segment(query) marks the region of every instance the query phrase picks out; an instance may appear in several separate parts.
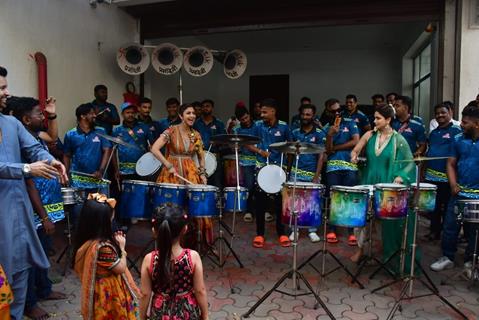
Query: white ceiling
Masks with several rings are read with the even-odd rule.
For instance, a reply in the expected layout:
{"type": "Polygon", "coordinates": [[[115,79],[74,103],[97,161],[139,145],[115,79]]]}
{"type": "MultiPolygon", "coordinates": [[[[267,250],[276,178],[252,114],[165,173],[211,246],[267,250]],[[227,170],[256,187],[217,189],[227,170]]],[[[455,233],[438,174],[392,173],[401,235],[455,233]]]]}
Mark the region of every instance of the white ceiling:
{"type": "Polygon", "coordinates": [[[175,38],[167,38],[157,39],[148,43],[154,45],[165,42],[171,42],[180,47],[189,47],[202,44],[212,49],[221,50],[227,50],[235,48],[239,48],[248,53],[277,51],[281,52],[296,51],[341,50],[354,49],[387,48],[385,49],[396,48],[401,49],[409,47],[424,29],[427,24],[425,21],[416,23],[396,23],[376,25],[362,25],[315,27],[235,32],[210,34],[175,38]]]}

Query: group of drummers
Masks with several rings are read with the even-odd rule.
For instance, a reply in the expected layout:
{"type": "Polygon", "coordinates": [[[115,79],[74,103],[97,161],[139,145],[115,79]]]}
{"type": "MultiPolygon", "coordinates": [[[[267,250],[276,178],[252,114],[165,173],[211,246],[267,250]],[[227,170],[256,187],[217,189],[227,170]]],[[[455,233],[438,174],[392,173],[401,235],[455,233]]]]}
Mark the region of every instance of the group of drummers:
{"type": "MultiPolygon", "coordinates": [[[[395,94],[373,96],[373,110],[367,115],[359,110],[357,98],[348,94],[343,107],[338,99],[327,99],[320,117],[310,98],[302,97],[298,115],[294,116],[290,125],[278,119],[278,105],[274,99],[265,99],[254,106],[252,113],[241,103],[235,107],[235,114],[226,125],[214,115],[213,100],[182,104],[174,97],[166,101],[167,117],[156,122],[151,117],[152,101],[147,98],[121,104],[119,115],[115,106],[107,102],[107,87],[95,86],[95,101],[76,107],[77,126],[66,133],[63,142],[63,160],[71,179],[71,187],[86,193],[101,191],[115,196],[119,201],[120,218],[127,219],[150,218],[152,208],[170,202],[187,207],[193,222],[188,245],[211,244],[213,240],[212,218],[219,215],[219,211],[244,213],[244,221],[256,223],[256,235],[251,244],[257,249],[265,245],[265,221],[275,220],[278,244],[284,247],[290,246],[295,236],[290,227],[293,206],[298,213],[298,225],[306,229],[311,242],[321,241],[317,229],[324,223],[328,223],[325,242],[338,243],[337,227],[347,227],[347,243],[358,248],[350,259],[357,262],[363,254],[366,221],[374,217],[381,222],[381,241],[385,260],[401,246],[405,222],[418,211],[429,213],[431,220],[429,240],[441,240],[443,256],[430,266],[435,271],[453,267],[459,234],[462,224],[467,244],[464,260],[466,268],[471,268],[479,220],[479,148],[476,142],[479,137],[479,101],[472,101],[463,109],[460,127],[453,118],[453,105],[447,101],[434,107],[434,117],[428,137],[422,119],[412,114],[412,100],[408,97],[395,94]],[[254,137],[254,143],[243,143],[239,149],[238,169],[232,143],[218,143],[214,136],[232,134],[254,137]],[[300,152],[295,156],[272,146],[282,142],[296,142],[317,146],[318,152],[300,152]],[[412,190],[416,180],[416,165],[421,161],[419,200],[413,204],[412,190]],[[236,194],[241,195],[236,203],[236,194]]],[[[49,219],[43,215],[38,218],[39,225],[49,219]]],[[[413,230],[413,224],[407,223],[406,230],[413,230]]],[[[56,200],[47,207],[55,208],[56,200]]],[[[38,190],[43,195],[49,190],[38,190]]]]}

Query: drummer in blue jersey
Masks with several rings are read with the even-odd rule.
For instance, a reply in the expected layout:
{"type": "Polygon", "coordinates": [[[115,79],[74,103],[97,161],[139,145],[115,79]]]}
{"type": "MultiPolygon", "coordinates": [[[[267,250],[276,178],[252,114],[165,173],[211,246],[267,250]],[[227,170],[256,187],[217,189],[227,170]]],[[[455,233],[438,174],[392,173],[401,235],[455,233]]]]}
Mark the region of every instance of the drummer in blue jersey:
{"type": "MultiPolygon", "coordinates": [[[[241,147],[239,158],[239,163],[243,170],[244,186],[249,192],[249,195],[247,203],[247,211],[244,216],[244,222],[252,222],[255,209],[254,208],[254,195],[253,191],[255,180],[256,156],[252,151],[244,147],[241,147]]],[[[235,117],[239,120],[240,124],[233,129],[233,133],[236,134],[253,135],[254,124],[248,111],[245,107],[235,109],[235,117]]]]}
{"type": "Polygon", "coordinates": [[[136,107],[132,104],[128,102],[124,102],[121,106],[121,112],[124,122],[113,130],[113,135],[130,144],[136,146],[136,148],[129,147],[119,144],[118,147],[118,164],[115,163],[117,178],[121,180],[130,179],[138,179],[135,170],[137,160],[149,150],[149,146],[154,142],[152,134],[148,127],[144,124],[136,120],[136,107]]]}
{"type": "Polygon", "coordinates": [[[94,87],[94,93],[95,99],[91,103],[94,109],[96,115],[95,122],[97,127],[101,127],[105,129],[106,134],[111,135],[114,125],[118,125],[120,122],[120,118],[117,111],[116,106],[108,102],[108,89],[104,84],[99,84],[94,87]]]}
{"type": "Polygon", "coordinates": [[[158,137],[165,130],[174,125],[180,124],[181,120],[178,113],[180,103],[177,98],[172,97],[167,99],[165,105],[166,105],[167,117],[163,118],[159,120],[159,127],[158,132],[159,130],[158,137]]]}
{"type": "Polygon", "coordinates": [[[214,107],[214,102],[209,99],[201,101],[201,116],[196,121],[193,128],[200,133],[204,145],[204,149],[215,154],[217,163],[217,169],[212,175],[208,177],[208,184],[213,185],[223,190],[223,167],[218,147],[210,145],[210,137],[221,134],[226,134],[225,124],[213,115],[214,107]]]}
{"type": "MultiPolygon", "coordinates": [[[[260,168],[266,164],[268,158],[270,164],[274,164],[282,166],[281,159],[281,154],[273,150],[268,150],[270,145],[279,142],[291,141],[291,136],[289,126],[283,121],[277,119],[277,113],[278,107],[277,102],[273,99],[268,98],[262,101],[261,106],[261,113],[262,121],[255,122],[252,134],[260,138],[260,142],[255,146],[246,146],[249,150],[253,151],[256,155],[257,166],[260,168]]],[[[276,217],[276,231],[279,238],[280,246],[287,247],[291,244],[281,220],[282,206],[282,200],[281,193],[269,195],[258,188],[255,191],[257,207],[256,214],[256,229],[257,235],[253,241],[253,247],[260,248],[264,247],[265,237],[265,214],[272,197],[274,204],[274,213],[276,217]]]]}
{"type": "MultiPolygon", "coordinates": [[[[27,190],[35,213],[34,221],[38,236],[45,252],[47,253],[51,251],[51,240],[50,235],[54,233],[55,229],[54,223],[64,219],[63,202],[61,191],[61,184],[57,178],[49,179],[38,177],[26,178],[27,190]]],[[[45,127],[44,122],[45,118],[37,99],[24,97],[20,98],[10,98],[8,104],[13,109],[13,114],[25,127],[30,134],[48,151],[46,142],[40,136],[40,132],[44,136],[52,141],[57,135],[56,117],[55,110],[55,98],[48,98],[45,110],[48,115],[48,125],[55,131],[51,134],[55,137],[50,137],[45,131],[45,127]]],[[[27,292],[27,297],[25,303],[25,315],[31,318],[38,318],[47,316],[49,313],[37,305],[38,299],[58,300],[67,298],[63,293],[52,290],[52,283],[48,277],[48,269],[34,267],[29,270],[29,276],[27,292]]]]}
{"type": "Polygon", "coordinates": [[[362,111],[358,110],[358,106],[357,97],[352,94],[347,95],[345,100],[346,110],[343,111],[343,117],[351,119],[355,122],[359,130],[360,136],[371,129],[371,126],[368,118],[362,111]]]}
{"type": "MultiPolygon", "coordinates": [[[[300,128],[294,129],[291,134],[291,141],[297,141],[320,145],[324,146],[326,139],[326,133],[315,125],[314,121],[316,113],[316,107],[311,104],[307,104],[300,107],[300,119],[301,123],[300,128]]],[[[320,183],[321,177],[321,172],[325,158],[323,153],[319,154],[303,154],[299,156],[298,167],[297,172],[293,160],[290,176],[290,181],[294,181],[295,174],[298,182],[307,182],[320,183]]],[[[312,242],[318,242],[320,239],[316,232],[317,232],[317,228],[309,228],[308,236],[312,242]]],[[[292,232],[289,238],[292,242],[294,239],[294,232],[292,232]]]]}
{"type": "Polygon", "coordinates": [[[426,150],[426,138],[425,129],[421,117],[414,117],[411,115],[412,105],[412,99],[406,96],[397,96],[394,102],[393,106],[395,110],[395,117],[391,124],[392,128],[402,135],[405,138],[409,145],[414,157],[420,156],[424,154],[426,150]]]}
{"type": "Polygon", "coordinates": [[[152,105],[152,100],[146,97],[144,97],[139,100],[138,112],[137,117],[138,122],[142,123],[148,127],[153,138],[153,140],[156,140],[162,132],[160,126],[159,122],[152,119],[151,115],[152,105]]]}
{"type": "MultiPolygon", "coordinates": [[[[335,103],[329,107],[331,113],[336,114],[336,117],[332,125],[329,124],[322,129],[327,132],[326,143],[326,150],[328,157],[326,169],[326,183],[329,191],[330,187],[335,185],[348,186],[353,186],[357,185],[358,179],[358,170],[357,165],[351,162],[350,153],[359,140],[359,130],[355,121],[349,118],[341,117],[341,112],[339,103],[335,103]]],[[[336,226],[330,226],[330,230],[326,236],[328,243],[337,243],[336,226]]],[[[348,244],[352,246],[357,245],[357,240],[353,233],[353,229],[349,228],[348,244]]]]}
{"type": "Polygon", "coordinates": [[[95,121],[96,115],[92,105],[88,103],[79,106],[75,111],[78,125],[66,133],[64,139],[64,163],[67,170],[71,177],[71,185],[75,188],[84,189],[87,193],[104,192],[108,191],[108,185],[102,180],[111,150],[111,143],[97,133],[105,134],[104,128],[95,128],[95,121]]]}
{"type": "MultiPolygon", "coordinates": [[[[433,271],[439,271],[454,267],[455,254],[457,250],[457,240],[461,226],[455,208],[459,200],[479,200],[479,106],[475,102],[465,107],[462,113],[462,117],[461,126],[464,132],[456,136],[453,143],[452,156],[447,162],[447,174],[452,196],[449,202],[443,224],[442,239],[441,247],[444,255],[430,266],[433,271]]],[[[464,220],[464,235],[467,241],[464,259],[464,267],[466,274],[470,277],[472,273],[472,259],[475,246],[475,236],[479,227],[479,223],[471,223],[464,220]]]]}
{"type": "MultiPolygon", "coordinates": [[[[440,159],[428,161],[424,163],[425,171],[425,182],[433,184],[437,186],[435,209],[431,216],[430,232],[427,236],[428,240],[439,240],[442,227],[442,222],[448,202],[450,198],[450,192],[446,169],[447,159],[440,159]]],[[[452,149],[455,136],[462,132],[461,127],[456,125],[452,122],[452,111],[449,104],[442,103],[435,106],[435,119],[438,123],[438,127],[430,132],[428,143],[427,157],[448,157],[452,155],[452,149]]]]}

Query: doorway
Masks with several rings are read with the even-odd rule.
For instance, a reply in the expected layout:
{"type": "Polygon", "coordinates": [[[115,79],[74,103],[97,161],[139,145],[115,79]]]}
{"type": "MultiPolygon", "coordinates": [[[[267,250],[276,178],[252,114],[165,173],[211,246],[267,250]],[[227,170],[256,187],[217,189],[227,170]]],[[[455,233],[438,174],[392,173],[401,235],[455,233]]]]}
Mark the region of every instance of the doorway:
{"type": "MultiPolygon", "coordinates": [[[[266,98],[272,98],[276,100],[278,104],[278,119],[282,120],[288,123],[289,121],[289,75],[261,75],[259,76],[250,76],[249,85],[249,102],[250,108],[254,107],[255,102],[261,101],[266,98]]],[[[250,112],[254,111],[251,108],[250,112]]]]}

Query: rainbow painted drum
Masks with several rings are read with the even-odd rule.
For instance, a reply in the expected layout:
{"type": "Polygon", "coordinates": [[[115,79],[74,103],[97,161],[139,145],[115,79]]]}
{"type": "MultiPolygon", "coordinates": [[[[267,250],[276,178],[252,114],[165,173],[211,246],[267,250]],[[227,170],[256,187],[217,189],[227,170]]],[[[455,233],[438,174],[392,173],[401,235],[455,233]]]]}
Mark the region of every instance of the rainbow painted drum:
{"type": "Polygon", "coordinates": [[[460,200],[456,200],[455,208],[454,209],[459,221],[462,221],[470,223],[479,223],[479,200],[475,199],[462,199],[460,200]]]}
{"type": "MultiPolygon", "coordinates": [[[[437,186],[433,184],[425,183],[420,183],[419,187],[418,210],[420,212],[433,212],[435,208],[436,200],[437,186]]],[[[410,186],[410,204],[411,208],[414,208],[414,195],[417,188],[416,184],[410,186]]]]}
{"type": "Polygon", "coordinates": [[[408,202],[409,190],[407,186],[399,184],[389,183],[381,183],[375,185],[374,198],[374,206],[376,219],[398,219],[407,217],[408,207],[408,202]]]}
{"type": "MultiPolygon", "coordinates": [[[[322,203],[322,197],[325,187],[320,184],[305,182],[297,182],[295,191],[294,208],[298,213],[298,227],[310,228],[311,227],[319,227],[322,222],[322,211],[321,207],[322,203]]],[[[287,182],[283,184],[282,195],[282,216],[281,220],[283,224],[293,224],[291,213],[293,209],[293,182],[287,182]]]]}
{"type": "Polygon", "coordinates": [[[330,209],[329,224],[337,226],[352,227],[364,227],[366,224],[366,220],[368,208],[369,193],[369,189],[365,188],[342,186],[334,185],[336,186],[331,186],[330,193],[330,209]]]}

